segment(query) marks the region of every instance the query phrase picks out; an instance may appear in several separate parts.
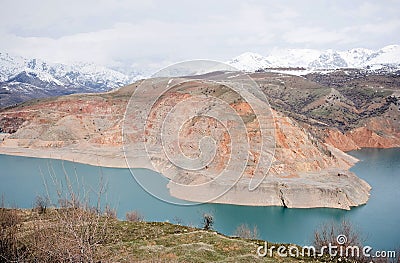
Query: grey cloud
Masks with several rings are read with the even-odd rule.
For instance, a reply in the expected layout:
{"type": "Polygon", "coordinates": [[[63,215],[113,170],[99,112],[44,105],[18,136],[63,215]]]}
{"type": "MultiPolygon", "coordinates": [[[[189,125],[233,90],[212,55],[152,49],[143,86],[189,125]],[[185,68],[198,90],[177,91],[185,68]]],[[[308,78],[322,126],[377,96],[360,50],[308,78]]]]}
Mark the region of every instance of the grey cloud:
{"type": "Polygon", "coordinates": [[[200,58],[226,60],[243,52],[250,51],[266,54],[273,48],[291,48],[344,49],[356,47],[377,48],[386,45],[400,42],[399,30],[400,24],[397,12],[400,8],[398,1],[335,1],[319,0],[297,1],[293,0],[283,1],[160,1],[132,1],[128,0],[112,1],[73,1],[60,1],[46,0],[42,1],[2,0],[2,17],[0,21],[0,50],[27,56],[37,56],[60,62],[74,60],[91,61],[102,64],[128,64],[140,67],[151,65],[155,67],[176,61],[200,58]]]}

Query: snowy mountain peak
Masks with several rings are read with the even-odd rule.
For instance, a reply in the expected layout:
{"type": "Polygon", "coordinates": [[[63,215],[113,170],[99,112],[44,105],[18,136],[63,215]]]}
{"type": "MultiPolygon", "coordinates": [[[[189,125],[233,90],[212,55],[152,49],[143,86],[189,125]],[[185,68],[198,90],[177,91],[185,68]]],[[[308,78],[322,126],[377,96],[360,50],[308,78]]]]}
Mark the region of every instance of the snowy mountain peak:
{"type": "Polygon", "coordinates": [[[102,92],[129,84],[141,77],[139,75],[129,76],[117,71],[101,66],[89,63],[80,63],[68,64],[51,63],[37,58],[29,59],[4,53],[0,53],[0,95],[0,108],[17,104],[30,99],[71,94],[74,93],[102,92]]]}
{"type": "Polygon", "coordinates": [[[371,56],[374,52],[373,50],[362,48],[354,48],[347,51],[341,52],[339,52],[339,53],[343,59],[347,62],[349,68],[350,67],[355,67],[355,68],[359,67],[363,67],[367,61],[371,56]]]}
{"type": "Polygon", "coordinates": [[[392,52],[400,49],[400,45],[394,44],[393,45],[389,45],[384,47],[381,49],[379,49],[383,52],[392,52]]]}
{"type": "Polygon", "coordinates": [[[263,56],[257,53],[251,52],[246,52],[237,57],[238,58],[242,59],[243,58],[247,58],[256,60],[263,59],[263,56]]]}
{"type": "Polygon", "coordinates": [[[326,69],[335,68],[343,68],[348,67],[348,63],[343,59],[339,53],[333,50],[329,49],[321,54],[317,59],[311,62],[308,66],[310,68],[326,69]]]}
{"type": "Polygon", "coordinates": [[[390,45],[384,47],[371,55],[371,57],[368,61],[368,65],[381,64],[400,64],[400,46],[398,45],[390,45]]]}
{"type": "Polygon", "coordinates": [[[321,52],[317,50],[307,49],[281,49],[271,52],[266,58],[276,67],[308,67],[309,62],[313,61],[319,57],[321,52]]]}
{"type": "Polygon", "coordinates": [[[227,63],[240,70],[249,71],[254,71],[258,69],[263,68],[269,67],[272,65],[266,58],[259,54],[250,52],[246,52],[231,60],[231,61],[227,63]]]}
{"type": "Polygon", "coordinates": [[[21,73],[37,78],[44,82],[48,82],[54,84],[71,88],[89,88],[94,90],[92,91],[103,91],[122,86],[134,82],[137,76],[128,76],[124,74],[108,68],[89,63],[75,63],[70,65],[55,63],[50,63],[37,58],[29,59],[18,56],[12,56],[7,53],[0,53],[0,83],[8,81],[21,73]]]}
{"type": "Polygon", "coordinates": [[[250,71],[254,71],[260,69],[269,68],[302,67],[310,69],[325,69],[348,68],[363,68],[370,67],[373,65],[385,65],[389,64],[400,65],[400,45],[390,45],[378,50],[372,50],[364,48],[355,48],[344,51],[338,51],[331,49],[320,51],[322,50],[304,49],[287,49],[273,50],[269,55],[268,53],[265,57],[259,54],[248,52],[240,55],[227,63],[241,70],[250,71]]]}

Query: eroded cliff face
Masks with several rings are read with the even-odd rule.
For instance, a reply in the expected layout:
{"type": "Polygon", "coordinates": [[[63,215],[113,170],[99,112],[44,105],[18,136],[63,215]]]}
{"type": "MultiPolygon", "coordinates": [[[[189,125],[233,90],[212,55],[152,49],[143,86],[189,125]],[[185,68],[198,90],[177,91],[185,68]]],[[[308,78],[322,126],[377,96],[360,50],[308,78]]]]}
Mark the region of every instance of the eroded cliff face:
{"type": "Polygon", "coordinates": [[[395,105],[388,109],[385,115],[378,117],[374,117],[362,122],[361,127],[357,127],[343,133],[336,129],[326,129],[325,142],[343,151],[347,151],[356,150],[362,148],[387,148],[400,147],[400,112],[395,105]]]}
{"type": "Polygon", "coordinates": [[[28,155],[28,156],[61,159],[86,163],[94,165],[101,165],[113,167],[123,167],[124,163],[122,149],[121,122],[129,96],[119,92],[114,94],[106,93],[95,95],[84,94],[67,96],[26,103],[17,107],[1,111],[0,120],[6,118],[17,118],[23,121],[13,133],[7,134],[0,134],[0,151],[5,154],[28,155]]]}
{"type": "MultiPolygon", "coordinates": [[[[242,178],[228,191],[223,195],[216,198],[213,202],[247,205],[262,205],[282,206],[293,208],[326,207],[345,209],[364,204],[368,201],[370,186],[348,170],[357,160],[338,149],[320,142],[297,123],[291,119],[275,112],[276,136],[276,150],[272,165],[261,185],[254,190],[249,191],[249,184],[252,177],[247,169],[242,178]]],[[[216,196],[225,190],[223,184],[214,183],[206,188],[193,190],[189,187],[181,187],[180,185],[170,184],[171,194],[179,198],[194,201],[209,201],[209,197],[216,196]]]]}
{"type": "MultiPolygon", "coordinates": [[[[146,126],[130,127],[136,132],[143,133],[143,140],[136,136],[122,138],[126,105],[137,85],[132,85],[110,93],[90,95],[74,95],[24,104],[1,112],[0,117],[4,120],[15,118],[23,120],[12,134],[2,134],[0,149],[1,153],[56,158],[105,166],[126,167],[123,149],[123,141],[131,143],[133,148],[142,143],[154,150],[150,158],[154,166],[143,161],[143,156],[134,152],[127,152],[133,167],[142,167],[158,170],[171,179],[169,186],[171,194],[176,197],[187,200],[249,205],[299,207],[329,207],[345,209],[367,203],[371,186],[347,170],[357,161],[338,149],[345,150],[363,146],[356,136],[342,135],[331,130],[325,142],[311,133],[297,121],[281,112],[272,109],[265,132],[273,131],[274,143],[274,153],[268,149],[261,150],[256,147],[263,139],[261,135],[259,119],[248,103],[227,87],[201,80],[187,81],[168,94],[159,98],[152,108],[146,126]],[[206,135],[216,141],[216,151],[212,161],[197,172],[196,176],[171,165],[170,158],[182,159],[178,154],[169,156],[157,150],[162,146],[159,135],[163,122],[172,108],[179,103],[200,95],[206,98],[211,95],[224,101],[232,108],[244,123],[246,129],[242,130],[231,122],[230,113],[222,108],[218,112],[229,117],[227,121],[221,123],[210,117],[197,117],[183,123],[173,117],[170,130],[179,125],[180,131],[177,143],[185,155],[194,158],[199,158],[201,154],[199,141],[206,135]],[[248,158],[241,177],[217,177],[229,163],[233,171],[243,168],[238,165],[243,161],[231,149],[234,141],[236,149],[244,149],[246,143],[250,145],[248,158]],[[250,181],[255,178],[264,178],[259,186],[254,189],[249,190],[250,181]],[[270,167],[260,160],[263,153],[270,157],[270,167]],[[191,187],[205,182],[210,183],[205,187],[193,191],[191,187]],[[344,137],[349,148],[340,147],[344,137]],[[246,140],[240,138],[243,131],[247,134],[246,140]]],[[[209,105],[194,102],[185,106],[187,110],[194,108],[203,113],[209,111],[209,105]]],[[[136,109],[129,117],[140,115],[141,109],[136,109]]],[[[206,145],[201,151],[213,151],[206,145]]]]}

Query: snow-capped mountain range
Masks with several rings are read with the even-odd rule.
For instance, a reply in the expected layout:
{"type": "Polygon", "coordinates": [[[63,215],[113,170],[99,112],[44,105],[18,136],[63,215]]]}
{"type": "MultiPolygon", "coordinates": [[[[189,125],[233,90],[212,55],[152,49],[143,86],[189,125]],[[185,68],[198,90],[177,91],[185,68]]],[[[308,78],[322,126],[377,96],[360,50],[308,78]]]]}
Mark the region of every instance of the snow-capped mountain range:
{"type": "Polygon", "coordinates": [[[232,66],[245,71],[256,71],[254,70],[269,68],[300,67],[308,69],[326,69],[349,68],[362,68],[373,67],[377,65],[400,65],[400,45],[390,45],[378,50],[373,50],[361,48],[356,48],[345,51],[325,50],[324,51],[309,49],[294,49],[276,50],[265,56],[255,53],[247,52],[227,62],[232,66]]]}
{"type": "MultiPolygon", "coordinates": [[[[6,53],[0,53],[0,108],[20,103],[30,99],[86,92],[102,92],[132,83],[136,80],[144,77],[138,73],[122,73],[120,69],[115,70],[105,67],[87,63],[62,64],[52,63],[39,59],[31,59],[10,55],[6,53]]],[[[361,48],[357,48],[345,51],[304,49],[286,49],[276,50],[265,56],[249,52],[242,54],[226,63],[240,70],[252,72],[268,68],[306,68],[301,72],[292,74],[306,74],[312,71],[318,71],[324,69],[351,68],[366,68],[370,70],[381,70],[383,65],[391,70],[400,71],[400,45],[390,45],[378,50],[372,50],[361,48]]],[[[187,71],[181,71],[182,75],[186,75],[187,71]]],[[[149,71],[144,68],[141,72],[149,71]]]]}
{"type": "Polygon", "coordinates": [[[77,63],[69,65],[54,63],[50,63],[40,59],[29,59],[18,56],[12,56],[6,53],[0,53],[0,82],[11,82],[23,76],[60,86],[75,88],[93,89],[97,91],[105,91],[134,81],[139,76],[128,76],[115,70],[89,63],[77,63]]]}
{"type": "Polygon", "coordinates": [[[101,92],[129,84],[140,78],[140,74],[127,75],[112,69],[88,63],[61,64],[57,63],[50,63],[40,59],[29,59],[18,56],[13,56],[6,53],[0,53],[0,108],[22,102],[30,99],[86,92],[101,92]]]}

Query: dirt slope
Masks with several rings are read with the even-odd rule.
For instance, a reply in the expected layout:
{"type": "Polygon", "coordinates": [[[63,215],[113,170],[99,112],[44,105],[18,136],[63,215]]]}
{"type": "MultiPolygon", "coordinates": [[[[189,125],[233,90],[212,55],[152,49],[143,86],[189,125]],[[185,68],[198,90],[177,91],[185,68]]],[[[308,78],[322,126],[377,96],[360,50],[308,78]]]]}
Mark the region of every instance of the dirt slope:
{"type": "MultiPolygon", "coordinates": [[[[359,85],[349,89],[342,86],[329,87],[305,78],[267,73],[259,73],[252,76],[261,87],[273,109],[265,120],[268,124],[265,131],[274,133],[274,155],[269,148],[261,149],[256,147],[265,140],[260,134],[260,118],[254,111],[250,104],[230,89],[228,84],[222,85],[204,80],[187,79],[168,93],[160,97],[151,108],[147,126],[131,127],[133,131],[123,138],[122,131],[126,107],[139,82],[110,93],[73,95],[29,102],[0,112],[0,129],[6,133],[1,134],[0,153],[65,159],[97,165],[120,167],[126,167],[122,142],[127,142],[135,149],[144,142],[153,151],[150,158],[129,150],[130,167],[143,167],[158,170],[171,179],[169,186],[172,195],[187,200],[253,205],[274,205],[290,207],[332,207],[346,209],[366,203],[369,197],[370,186],[347,170],[357,161],[343,152],[364,147],[399,147],[400,143],[398,102],[396,87],[382,88],[384,92],[364,92],[364,96],[370,103],[361,103],[356,95],[362,89],[359,85]],[[240,141],[242,130],[232,125],[228,133],[222,124],[210,118],[195,118],[181,126],[179,118],[171,119],[170,132],[179,124],[179,146],[184,155],[193,158],[200,158],[199,140],[205,136],[213,138],[217,145],[213,162],[194,174],[183,169],[171,168],[170,158],[185,162],[180,155],[167,156],[159,150],[161,146],[159,136],[163,122],[172,108],[180,103],[197,97],[206,98],[211,95],[232,107],[243,122],[248,141],[240,141]],[[243,176],[235,183],[238,178],[226,176],[219,179],[218,175],[230,164],[232,171],[241,170],[242,157],[232,152],[232,145],[238,149],[245,149],[247,142],[250,146],[248,161],[243,169],[243,176]],[[248,191],[250,179],[265,178],[256,190],[248,191]],[[235,185],[226,194],[216,199],[210,199],[226,189],[227,185],[235,185]],[[206,187],[191,191],[189,186],[196,186],[202,183],[211,183],[206,187]],[[259,161],[262,155],[267,155],[265,160],[259,161]]],[[[193,101],[182,108],[185,113],[194,108],[203,113],[211,111],[209,105],[193,101]]],[[[229,111],[216,107],[216,114],[230,116],[229,111]]],[[[132,118],[141,117],[141,108],[130,112],[132,118]]],[[[149,91],[157,87],[152,84],[147,87],[149,91]]],[[[213,149],[207,146],[204,150],[211,153],[213,149]]]]}

